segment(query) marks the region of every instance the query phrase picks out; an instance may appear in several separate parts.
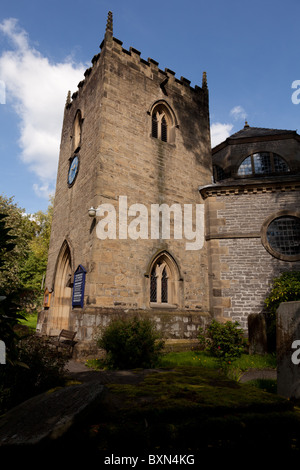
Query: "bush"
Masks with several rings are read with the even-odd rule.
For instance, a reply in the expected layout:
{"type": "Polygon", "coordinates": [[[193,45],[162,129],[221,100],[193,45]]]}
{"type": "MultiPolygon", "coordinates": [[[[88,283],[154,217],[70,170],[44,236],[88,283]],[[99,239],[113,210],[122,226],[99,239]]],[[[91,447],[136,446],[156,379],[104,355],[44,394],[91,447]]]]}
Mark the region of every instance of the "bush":
{"type": "Polygon", "coordinates": [[[110,324],[104,331],[102,335],[98,340],[98,346],[106,351],[106,364],[109,368],[114,369],[153,368],[157,365],[164,343],[155,329],[154,323],[147,319],[140,319],[136,318],[124,320],[113,320],[110,324]]]}
{"type": "Polygon", "coordinates": [[[278,277],[273,280],[273,285],[269,296],[265,299],[265,303],[268,311],[269,316],[276,316],[276,311],[280,304],[280,303],[290,301],[300,301],[300,272],[294,271],[283,273],[278,277]]]}
{"type": "Polygon", "coordinates": [[[28,365],[30,373],[27,373],[28,378],[32,384],[33,387],[39,392],[50,388],[62,382],[62,379],[66,363],[69,359],[67,353],[57,352],[56,348],[51,345],[49,339],[32,335],[21,340],[19,344],[19,361],[28,365]]]}
{"type": "Polygon", "coordinates": [[[267,327],[268,347],[270,351],[274,351],[276,348],[276,311],[281,302],[296,301],[300,301],[300,271],[291,271],[283,273],[278,277],[273,280],[272,288],[269,295],[265,300],[266,310],[265,315],[267,327]]]}
{"type": "Polygon", "coordinates": [[[32,335],[23,338],[17,342],[17,348],[18,352],[17,359],[13,364],[9,363],[0,367],[0,411],[1,413],[23,401],[37,394],[64,383],[64,371],[65,365],[68,359],[64,354],[57,353],[56,349],[50,346],[48,340],[32,335]]]}
{"type": "Polygon", "coordinates": [[[245,347],[245,342],[243,330],[240,327],[238,322],[227,321],[226,323],[220,323],[213,319],[212,321],[205,331],[200,327],[200,332],[198,337],[201,345],[210,354],[218,359],[222,367],[240,357],[244,351],[245,347]]]}

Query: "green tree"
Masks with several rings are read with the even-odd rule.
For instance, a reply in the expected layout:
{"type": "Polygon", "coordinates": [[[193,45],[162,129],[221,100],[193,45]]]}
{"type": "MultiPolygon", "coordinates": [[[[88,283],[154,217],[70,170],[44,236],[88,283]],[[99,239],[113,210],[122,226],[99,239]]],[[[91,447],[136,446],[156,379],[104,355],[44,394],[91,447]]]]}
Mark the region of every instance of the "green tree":
{"type": "Polygon", "coordinates": [[[9,231],[10,237],[14,237],[14,247],[11,249],[2,251],[1,256],[0,287],[0,291],[4,296],[19,290],[22,284],[20,277],[20,266],[28,256],[30,250],[29,243],[34,235],[34,225],[29,215],[26,215],[25,210],[20,208],[13,202],[13,198],[8,198],[2,195],[0,198],[0,214],[5,217],[5,230],[9,231]]]}
{"type": "Polygon", "coordinates": [[[51,226],[53,209],[52,200],[46,212],[40,211],[33,215],[34,231],[34,235],[29,243],[29,252],[27,257],[20,269],[20,276],[22,284],[27,291],[32,291],[36,296],[40,296],[43,280],[47,267],[48,253],[50,238],[51,226]]]}
{"type": "Polygon", "coordinates": [[[7,228],[5,224],[5,219],[7,218],[7,214],[0,213],[0,270],[3,265],[4,265],[5,261],[6,254],[14,249],[15,245],[14,241],[15,237],[10,234],[10,228],[7,228]]]}
{"type": "Polygon", "coordinates": [[[42,285],[46,270],[51,227],[52,217],[52,199],[46,212],[40,211],[32,215],[28,214],[14,203],[13,198],[8,198],[4,196],[0,196],[0,211],[5,217],[6,231],[9,231],[10,237],[14,237],[14,245],[10,251],[6,250],[0,253],[2,269],[0,271],[0,291],[1,295],[18,295],[18,300],[27,312],[34,312],[40,306],[42,299],[42,285]]]}
{"type": "MultiPolygon", "coordinates": [[[[6,354],[8,361],[13,362],[16,358],[17,354],[16,345],[16,339],[17,339],[14,328],[19,321],[23,317],[20,313],[20,305],[19,305],[17,292],[6,292],[0,289],[0,339],[6,344],[6,354]]],[[[6,261],[8,254],[12,253],[16,246],[16,237],[12,236],[10,230],[5,223],[8,218],[8,214],[0,214],[0,274],[3,274],[6,265],[6,261]]]]}

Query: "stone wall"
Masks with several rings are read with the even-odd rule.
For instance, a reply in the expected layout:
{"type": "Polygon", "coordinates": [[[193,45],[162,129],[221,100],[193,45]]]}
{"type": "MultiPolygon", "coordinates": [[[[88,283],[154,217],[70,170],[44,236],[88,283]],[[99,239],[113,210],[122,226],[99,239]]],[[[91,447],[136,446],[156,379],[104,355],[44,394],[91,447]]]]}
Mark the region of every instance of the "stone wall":
{"type": "Polygon", "coordinates": [[[265,221],[272,215],[278,214],[282,209],[289,210],[298,210],[300,200],[299,191],[282,192],[278,191],[257,191],[245,192],[241,190],[234,194],[223,194],[207,198],[207,236],[210,248],[211,310],[216,317],[230,318],[239,322],[243,327],[247,329],[247,318],[250,313],[260,313],[264,307],[264,300],[270,291],[272,280],[282,272],[300,269],[300,262],[284,261],[274,257],[267,251],[262,242],[262,228],[265,221]]]}
{"type": "Polygon", "coordinates": [[[156,329],[167,342],[171,343],[177,340],[183,340],[184,343],[193,344],[197,343],[199,327],[205,327],[210,320],[210,315],[207,313],[192,311],[187,312],[183,311],[171,312],[160,310],[154,312],[137,309],[125,311],[121,309],[98,308],[98,309],[93,308],[78,312],[72,312],[71,317],[71,328],[78,332],[76,338],[79,342],[76,348],[78,353],[84,349],[86,350],[97,349],[97,339],[103,330],[112,320],[133,318],[134,317],[151,319],[154,323],[156,329]]]}

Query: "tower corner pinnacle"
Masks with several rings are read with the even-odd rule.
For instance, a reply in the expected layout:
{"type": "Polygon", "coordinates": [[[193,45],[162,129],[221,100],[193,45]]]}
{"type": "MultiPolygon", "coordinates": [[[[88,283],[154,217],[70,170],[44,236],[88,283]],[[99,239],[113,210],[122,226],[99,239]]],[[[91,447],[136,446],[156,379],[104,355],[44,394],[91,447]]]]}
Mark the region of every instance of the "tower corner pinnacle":
{"type": "Polygon", "coordinates": [[[205,72],[203,72],[202,81],[202,88],[207,88],[207,73],[205,72]]]}
{"type": "Polygon", "coordinates": [[[113,14],[110,10],[108,13],[106,28],[105,35],[106,40],[108,37],[112,38],[113,34],[113,14]]]}

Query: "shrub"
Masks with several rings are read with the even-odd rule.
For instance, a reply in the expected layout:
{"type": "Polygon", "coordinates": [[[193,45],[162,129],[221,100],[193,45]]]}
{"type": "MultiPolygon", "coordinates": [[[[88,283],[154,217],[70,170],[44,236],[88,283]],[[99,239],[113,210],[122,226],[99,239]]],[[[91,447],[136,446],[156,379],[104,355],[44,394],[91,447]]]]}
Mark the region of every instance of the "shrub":
{"type": "Polygon", "coordinates": [[[290,301],[300,301],[300,271],[291,271],[283,273],[278,277],[273,280],[272,288],[268,296],[265,300],[266,310],[265,314],[267,327],[268,346],[271,351],[276,350],[276,311],[280,304],[280,303],[290,301]]]}
{"type": "Polygon", "coordinates": [[[155,329],[153,322],[147,319],[140,319],[136,318],[123,320],[121,319],[112,321],[108,327],[104,331],[102,335],[98,340],[98,346],[106,351],[106,364],[109,368],[116,369],[150,368],[155,366],[158,362],[164,343],[155,329]]]}
{"type": "Polygon", "coordinates": [[[66,363],[69,359],[67,353],[58,352],[50,343],[50,339],[42,338],[34,335],[23,338],[19,343],[19,361],[24,364],[28,365],[30,373],[27,373],[28,378],[35,389],[39,392],[48,389],[61,383],[66,363]]]}
{"type": "Polygon", "coordinates": [[[240,327],[238,322],[227,321],[226,323],[222,323],[212,320],[212,321],[205,331],[200,327],[200,332],[198,337],[201,345],[210,354],[218,359],[222,367],[240,357],[244,351],[245,347],[245,342],[243,330],[240,327]]]}
{"type": "Polygon", "coordinates": [[[68,358],[51,347],[46,339],[40,338],[34,335],[22,338],[17,344],[17,350],[18,352],[17,359],[13,364],[9,363],[0,367],[0,412],[3,412],[21,402],[37,394],[64,383],[64,370],[66,362],[68,358]]]}
{"type": "Polygon", "coordinates": [[[271,291],[269,295],[265,300],[266,307],[270,316],[275,316],[277,308],[279,307],[280,303],[290,301],[300,301],[300,272],[294,271],[283,273],[278,277],[273,280],[273,285],[271,291]]]}

